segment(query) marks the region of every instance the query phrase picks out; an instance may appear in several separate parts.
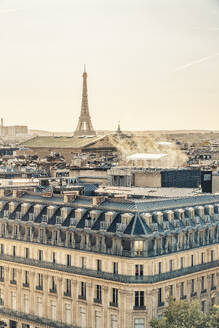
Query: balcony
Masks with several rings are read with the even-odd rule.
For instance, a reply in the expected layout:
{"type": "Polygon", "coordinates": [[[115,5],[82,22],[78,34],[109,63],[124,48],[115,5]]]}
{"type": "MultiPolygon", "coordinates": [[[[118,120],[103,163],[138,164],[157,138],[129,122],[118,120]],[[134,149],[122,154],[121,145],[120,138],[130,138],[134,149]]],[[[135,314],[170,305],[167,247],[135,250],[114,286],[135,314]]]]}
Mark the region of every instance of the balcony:
{"type": "Polygon", "coordinates": [[[81,300],[86,300],[86,295],[78,295],[78,299],[81,300]]]}
{"type": "Polygon", "coordinates": [[[110,302],[109,305],[110,306],[114,307],[118,307],[118,303],[110,302]]]}
{"type": "Polygon", "coordinates": [[[52,293],[56,294],[57,292],[56,288],[51,288],[50,287],[49,292],[52,293]]]}
{"type": "Polygon", "coordinates": [[[163,302],[159,302],[158,305],[158,307],[162,307],[166,304],[163,302]]]}
{"type": "Polygon", "coordinates": [[[102,300],[97,298],[94,298],[93,301],[95,303],[102,304],[102,300]]]}
{"type": "Polygon", "coordinates": [[[38,285],[37,287],[36,285],[36,290],[42,291],[43,290],[43,286],[42,285],[38,285]]]}
{"type": "Polygon", "coordinates": [[[184,300],[188,297],[186,295],[182,295],[180,298],[182,300],[184,300]]]}
{"type": "Polygon", "coordinates": [[[16,280],[10,280],[10,284],[16,285],[17,284],[16,280]]]}
{"type": "Polygon", "coordinates": [[[191,297],[197,297],[197,292],[191,292],[191,297]]]}
{"type": "Polygon", "coordinates": [[[64,296],[69,297],[71,297],[71,291],[65,291],[64,294],[64,296]]]}
{"type": "Polygon", "coordinates": [[[29,283],[23,283],[23,287],[28,288],[29,288],[29,283]]]}
{"type": "Polygon", "coordinates": [[[211,290],[216,290],[216,286],[211,286],[211,290]]]}
{"type": "Polygon", "coordinates": [[[146,310],[146,306],[133,306],[133,310],[138,311],[145,311],[146,310]]]}

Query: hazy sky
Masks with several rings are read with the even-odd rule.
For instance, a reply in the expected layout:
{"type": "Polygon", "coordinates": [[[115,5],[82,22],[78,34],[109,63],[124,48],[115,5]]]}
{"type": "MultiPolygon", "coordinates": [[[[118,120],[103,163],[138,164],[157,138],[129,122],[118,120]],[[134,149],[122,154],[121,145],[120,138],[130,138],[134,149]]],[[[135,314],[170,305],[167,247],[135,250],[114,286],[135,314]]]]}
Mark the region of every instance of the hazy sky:
{"type": "Polygon", "coordinates": [[[31,128],[45,129],[56,131],[70,131],[75,129],[80,111],[83,64],[87,65],[89,106],[94,129],[115,129],[120,119],[122,129],[138,130],[159,129],[219,129],[219,0],[0,0],[0,116],[4,118],[6,124],[26,124],[31,128]]]}

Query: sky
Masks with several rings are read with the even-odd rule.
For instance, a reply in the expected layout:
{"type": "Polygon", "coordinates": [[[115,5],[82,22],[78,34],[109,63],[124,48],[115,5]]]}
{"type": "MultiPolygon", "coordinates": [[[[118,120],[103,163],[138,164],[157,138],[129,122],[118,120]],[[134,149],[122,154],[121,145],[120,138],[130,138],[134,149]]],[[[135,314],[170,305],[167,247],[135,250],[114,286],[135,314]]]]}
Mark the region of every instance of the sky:
{"type": "Polygon", "coordinates": [[[98,130],[115,130],[119,120],[122,130],[153,130],[202,129],[219,130],[219,0],[0,0],[0,117],[4,118],[5,125],[24,124],[30,128],[53,131],[71,131],[75,130],[80,112],[82,87],[82,76],[84,64],[86,64],[88,76],[88,96],[90,112],[94,128],[98,130]]]}

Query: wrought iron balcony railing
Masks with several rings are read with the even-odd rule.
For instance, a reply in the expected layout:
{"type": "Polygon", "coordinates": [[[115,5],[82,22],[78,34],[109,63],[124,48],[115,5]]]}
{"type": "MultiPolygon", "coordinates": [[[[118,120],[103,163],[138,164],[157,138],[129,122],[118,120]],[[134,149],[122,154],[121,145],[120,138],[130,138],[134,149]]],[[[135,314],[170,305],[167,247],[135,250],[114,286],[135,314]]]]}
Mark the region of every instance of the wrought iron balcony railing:
{"type": "Polygon", "coordinates": [[[30,266],[38,267],[70,273],[78,275],[93,277],[100,279],[102,279],[120,282],[127,283],[136,283],[140,284],[149,283],[154,283],[167,280],[186,275],[202,271],[219,266],[219,260],[211,262],[205,263],[190,267],[185,267],[181,269],[176,270],[159,274],[138,277],[134,276],[126,275],[115,274],[107,272],[97,272],[96,270],[88,269],[83,268],[74,266],[68,266],[61,264],[43,261],[20,257],[15,257],[7,255],[0,254],[0,260],[16,263],[18,263],[30,266]]]}

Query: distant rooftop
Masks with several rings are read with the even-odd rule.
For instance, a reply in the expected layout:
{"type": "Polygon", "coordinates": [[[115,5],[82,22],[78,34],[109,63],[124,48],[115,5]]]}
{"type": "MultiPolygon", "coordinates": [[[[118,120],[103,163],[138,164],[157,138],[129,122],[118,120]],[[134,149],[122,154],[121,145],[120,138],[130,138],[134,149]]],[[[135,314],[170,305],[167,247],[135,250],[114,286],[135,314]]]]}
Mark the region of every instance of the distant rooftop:
{"type": "Polygon", "coordinates": [[[104,136],[79,136],[69,137],[59,136],[61,137],[55,136],[39,136],[32,138],[20,144],[21,147],[34,147],[32,148],[42,147],[49,148],[47,147],[60,148],[79,148],[83,147],[88,146],[94,142],[95,142],[104,138],[104,136]]]}

